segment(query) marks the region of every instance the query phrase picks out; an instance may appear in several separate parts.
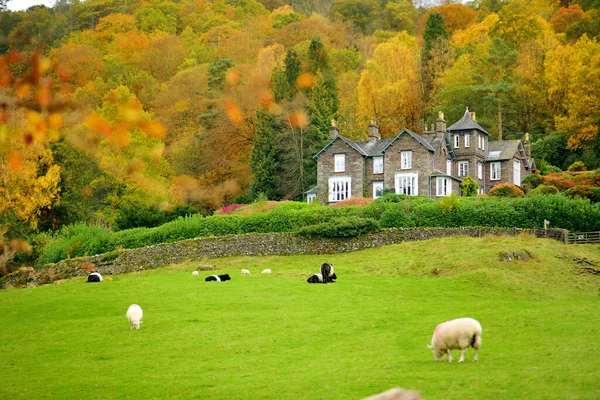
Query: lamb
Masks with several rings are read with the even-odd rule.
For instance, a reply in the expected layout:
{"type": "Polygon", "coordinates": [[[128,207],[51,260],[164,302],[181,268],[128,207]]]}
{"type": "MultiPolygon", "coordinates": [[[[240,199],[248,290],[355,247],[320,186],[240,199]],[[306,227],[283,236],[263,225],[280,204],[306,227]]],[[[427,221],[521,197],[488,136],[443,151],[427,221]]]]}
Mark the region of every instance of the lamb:
{"type": "Polygon", "coordinates": [[[272,273],[271,269],[264,269],[262,272],[262,274],[270,274],[272,273]]]}
{"type": "Polygon", "coordinates": [[[241,271],[242,275],[249,275],[251,274],[249,270],[247,269],[242,269],[241,271]]]}
{"type": "Polygon", "coordinates": [[[102,275],[99,273],[97,272],[93,272],[88,275],[87,282],[102,282],[103,280],[102,275]]]}
{"type": "Polygon", "coordinates": [[[231,280],[231,276],[230,278],[229,274],[223,274],[221,275],[212,275],[205,278],[206,283],[207,282],[212,281],[220,281],[218,282],[224,281],[231,280]]]}
{"type": "MultiPolygon", "coordinates": [[[[307,282],[310,283],[323,283],[323,275],[319,273],[315,274],[314,274],[307,279],[307,282]]],[[[331,282],[336,282],[334,281],[338,278],[337,277],[334,272],[334,274],[329,278],[331,278],[331,282]]]]}
{"type": "Polygon", "coordinates": [[[481,345],[481,341],[482,329],[480,323],[474,319],[470,318],[459,318],[439,324],[435,329],[432,339],[431,345],[427,345],[432,351],[437,361],[441,361],[444,354],[447,354],[447,361],[451,363],[453,359],[451,353],[451,349],[459,349],[462,351],[459,363],[464,361],[466,351],[469,347],[473,347],[475,351],[473,362],[478,361],[478,352],[481,345]]]}
{"type": "Polygon", "coordinates": [[[192,274],[194,276],[198,276],[199,274],[199,272],[197,271],[193,271],[192,274]]]}
{"type": "Polygon", "coordinates": [[[143,313],[142,309],[139,305],[135,304],[132,304],[129,308],[126,314],[126,316],[130,323],[131,324],[130,329],[131,330],[135,329],[138,330],[140,329],[140,325],[142,322],[143,313]]]}
{"type": "Polygon", "coordinates": [[[320,269],[320,270],[322,277],[323,275],[323,279],[322,283],[326,284],[328,282],[333,282],[334,269],[332,265],[328,263],[323,263],[320,269]]]}

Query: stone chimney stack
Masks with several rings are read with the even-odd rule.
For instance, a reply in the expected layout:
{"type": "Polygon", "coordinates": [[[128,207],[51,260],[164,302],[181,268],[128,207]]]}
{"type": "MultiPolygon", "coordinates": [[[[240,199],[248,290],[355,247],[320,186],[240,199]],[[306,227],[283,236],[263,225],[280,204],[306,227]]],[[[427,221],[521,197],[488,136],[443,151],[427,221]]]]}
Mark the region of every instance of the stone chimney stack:
{"type": "Polygon", "coordinates": [[[381,139],[380,133],[379,132],[379,128],[374,119],[372,119],[371,122],[368,127],[368,133],[369,141],[375,141],[381,139]]]}
{"type": "Polygon", "coordinates": [[[444,114],[441,110],[438,113],[438,118],[436,121],[436,136],[439,137],[443,137],[446,131],[446,122],[444,118],[444,114]]]}
{"type": "Polygon", "coordinates": [[[336,125],[336,121],[337,120],[333,119],[331,121],[331,126],[329,129],[329,139],[332,140],[336,138],[339,134],[339,130],[336,125]]]}
{"type": "Polygon", "coordinates": [[[531,158],[530,141],[528,132],[525,133],[525,138],[523,142],[523,145],[525,153],[528,158],[531,158]]]}

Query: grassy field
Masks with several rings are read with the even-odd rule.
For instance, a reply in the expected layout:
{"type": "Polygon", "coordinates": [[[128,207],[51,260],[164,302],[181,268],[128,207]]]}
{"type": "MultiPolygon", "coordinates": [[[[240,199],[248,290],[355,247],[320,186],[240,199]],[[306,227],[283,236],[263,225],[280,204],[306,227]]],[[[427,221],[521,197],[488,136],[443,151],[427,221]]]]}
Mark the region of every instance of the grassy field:
{"type": "Polygon", "coordinates": [[[600,399],[599,276],[572,274],[574,256],[600,262],[600,245],[568,245],[526,236],[517,238],[496,237],[476,238],[459,237],[407,243],[345,254],[280,257],[236,257],[201,261],[217,265],[219,273],[230,273],[232,281],[204,283],[207,271],[194,278],[191,273],[199,261],[115,277],[99,284],[86,284],[83,277],[44,287],[0,292],[0,399],[157,398],[240,399],[360,399],[396,386],[419,390],[426,399],[600,399]],[[466,316],[478,319],[483,327],[483,342],[478,363],[472,363],[472,348],[463,364],[436,362],[427,345],[438,322],[466,316]],[[304,281],[326,261],[334,265],[339,281],[329,285],[310,285],[304,281]],[[131,303],[141,304],[145,314],[140,331],[131,331],[124,314],[131,303]],[[535,260],[500,262],[500,251],[531,251],[535,260]],[[259,274],[264,267],[274,270],[270,277],[259,274]],[[251,269],[252,276],[242,277],[241,268],[251,269]],[[439,277],[430,274],[434,268],[442,269],[439,277]]]}

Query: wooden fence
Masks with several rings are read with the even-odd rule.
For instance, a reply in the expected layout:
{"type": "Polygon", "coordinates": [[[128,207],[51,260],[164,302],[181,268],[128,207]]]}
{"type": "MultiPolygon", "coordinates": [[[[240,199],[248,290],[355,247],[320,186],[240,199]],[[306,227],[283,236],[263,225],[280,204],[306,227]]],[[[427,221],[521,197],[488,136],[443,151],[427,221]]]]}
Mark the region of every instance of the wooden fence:
{"type": "Polygon", "coordinates": [[[600,230],[595,232],[572,232],[568,233],[567,244],[595,244],[600,243],[600,230]]]}

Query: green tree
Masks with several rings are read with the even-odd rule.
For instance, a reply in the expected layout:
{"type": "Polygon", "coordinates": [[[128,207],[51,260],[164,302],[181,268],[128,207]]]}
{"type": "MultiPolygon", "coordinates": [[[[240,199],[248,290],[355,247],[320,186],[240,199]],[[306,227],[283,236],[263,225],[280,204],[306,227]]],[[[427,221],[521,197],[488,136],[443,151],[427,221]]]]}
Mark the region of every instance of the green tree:
{"type": "Polygon", "coordinates": [[[423,56],[421,57],[422,71],[423,98],[425,106],[425,114],[428,114],[432,106],[433,90],[433,85],[435,80],[442,75],[447,68],[449,63],[449,35],[446,30],[444,20],[441,14],[437,13],[431,13],[428,18],[423,36],[424,41],[423,56]]]}
{"type": "Polygon", "coordinates": [[[477,195],[479,186],[475,180],[471,177],[467,176],[460,185],[461,193],[462,196],[472,197],[477,195]]]}
{"type": "Polygon", "coordinates": [[[345,21],[348,21],[355,25],[360,31],[367,32],[368,28],[376,18],[378,20],[379,6],[377,0],[336,0],[332,8],[331,13],[340,17],[345,21]]]}
{"type": "Polygon", "coordinates": [[[251,157],[251,167],[253,175],[253,181],[250,188],[250,194],[252,198],[256,198],[262,193],[272,200],[277,200],[281,197],[277,187],[277,175],[278,163],[276,159],[276,152],[273,141],[275,133],[277,129],[275,119],[268,113],[259,109],[256,113],[256,119],[255,132],[251,157]]]}
{"type": "Polygon", "coordinates": [[[425,43],[424,47],[426,54],[431,51],[434,42],[441,38],[442,39],[448,40],[449,38],[442,15],[438,13],[432,13],[428,18],[426,24],[425,30],[423,34],[423,38],[425,43]]]}
{"type": "Polygon", "coordinates": [[[234,64],[233,60],[229,59],[220,59],[210,66],[209,72],[208,87],[210,91],[220,91],[224,89],[226,75],[229,70],[233,68],[234,64]]]}

